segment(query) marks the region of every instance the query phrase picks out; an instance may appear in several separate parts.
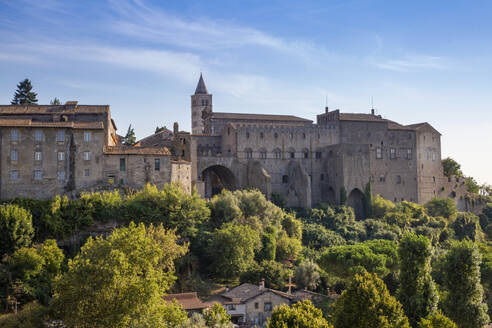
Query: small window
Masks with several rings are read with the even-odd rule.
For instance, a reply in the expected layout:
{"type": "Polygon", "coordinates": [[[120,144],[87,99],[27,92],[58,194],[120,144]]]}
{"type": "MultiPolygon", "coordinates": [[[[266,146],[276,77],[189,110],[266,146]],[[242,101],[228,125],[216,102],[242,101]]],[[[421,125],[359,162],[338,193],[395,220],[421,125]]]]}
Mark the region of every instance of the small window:
{"type": "Polygon", "coordinates": [[[254,304],[255,309],[258,309],[259,308],[259,304],[260,303],[256,302],[254,304]]]}
{"type": "Polygon", "coordinates": [[[278,133],[275,132],[274,134],[274,138],[277,139],[278,137],[278,133]]]}
{"type": "Polygon", "coordinates": [[[401,176],[399,175],[397,175],[396,179],[396,183],[399,184],[401,184],[401,176]]]}
{"type": "Polygon", "coordinates": [[[436,183],[436,179],[434,175],[433,177],[433,183],[435,184],[436,183]]]}
{"type": "Polygon", "coordinates": [[[267,152],[265,151],[260,151],[260,158],[262,159],[266,159],[267,157],[267,152]]]}
{"type": "Polygon", "coordinates": [[[91,158],[91,152],[89,151],[85,151],[83,156],[84,160],[89,161],[91,158]]]}
{"type": "Polygon", "coordinates": [[[37,152],[34,153],[35,156],[34,157],[36,161],[41,161],[42,159],[42,152],[37,151],[37,152]]]}
{"type": "Polygon", "coordinates": [[[385,181],[385,176],[380,176],[379,181],[379,182],[384,183],[385,181]]]}
{"type": "Polygon", "coordinates": [[[248,132],[246,132],[246,138],[249,139],[250,137],[250,133],[248,132]]]}
{"type": "Polygon", "coordinates": [[[412,159],[412,149],[407,149],[407,159],[410,160],[412,159]]]}
{"type": "Polygon", "coordinates": [[[231,311],[235,311],[236,309],[236,305],[234,304],[228,304],[227,306],[227,310],[231,311]]]}
{"type": "Polygon", "coordinates": [[[432,152],[432,160],[435,161],[436,159],[436,153],[434,152],[432,152]]]}
{"type": "Polygon", "coordinates": [[[322,153],[319,151],[318,150],[315,154],[316,159],[321,159],[322,157],[322,153]]]}
{"type": "Polygon", "coordinates": [[[305,159],[309,158],[309,152],[307,151],[306,150],[303,154],[303,155],[305,159]]]}
{"type": "Polygon", "coordinates": [[[10,153],[11,159],[11,161],[18,161],[18,151],[16,150],[11,150],[11,155],[10,153]]]}
{"type": "Polygon", "coordinates": [[[65,172],[63,171],[59,171],[58,173],[57,171],[57,176],[58,180],[65,180],[65,172]]]}
{"type": "Polygon", "coordinates": [[[58,130],[57,133],[57,142],[64,142],[65,140],[65,131],[63,130],[58,130]]]}
{"type": "Polygon", "coordinates": [[[41,142],[43,139],[43,132],[40,130],[35,130],[34,135],[35,141],[37,142],[41,142]]]}
{"type": "Polygon", "coordinates": [[[65,152],[61,151],[58,152],[58,156],[57,156],[59,161],[64,161],[65,159],[65,152]]]}
{"type": "Polygon", "coordinates": [[[124,158],[120,158],[120,171],[122,172],[126,171],[126,159],[124,158]]]}
{"type": "Polygon", "coordinates": [[[296,158],[295,157],[295,152],[294,151],[290,151],[289,153],[289,157],[292,159],[296,158]]]}
{"type": "Polygon", "coordinates": [[[382,157],[382,148],[378,147],[376,149],[376,157],[377,159],[381,159],[382,157]]]}
{"type": "Polygon", "coordinates": [[[270,302],[265,302],[264,305],[264,312],[268,312],[272,311],[272,303],[270,302]]]}
{"type": "Polygon", "coordinates": [[[260,132],[260,138],[263,139],[264,137],[264,133],[262,132],[260,132]]]}
{"type": "Polygon", "coordinates": [[[252,157],[252,151],[251,149],[247,149],[246,151],[245,149],[246,158],[251,159],[252,157]]]}
{"type": "Polygon", "coordinates": [[[11,132],[11,142],[18,142],[19,140],[19,130],[15,129],[12,129],[11,132]]]}
{"type": "Polygon", "coordinates": [[[19,176],[19,171],[17,170],[14,170],[10,171],[10,179],[13,180],[18,180],[19,176]]]}
{"type": "Polygon", "coordinates": [[[156,171],[160,171],[160,159],[158,158],[157,157],[154,161],[154,170],[156,171]]]}
{"type": "Polygon", "coordinates": [[[396,157],[396,149],[394,148],[390,148],[390,159],[395,159],[396,157]]]}
{"type": "Polygon", "coordinates": [[[294,135],[291,131],[289,135],[290,139],[293,139],[294,137],[294,135]]]}
{"type": "Polygon", "coordinates": [[[275,149],[274,154],[275,159],[281,159],[281,152],[280,150],[276,150],[275,149]]]}
{"type": "Polygon", "coordinates": [[[288,175],[283,175],[282,178],[282,183],[284,183],[284,184],[288,183],[289,179],[288,175]]]}
{"type": "Polygon", "coordinates": [[[227,130],[227,134],[230,135],[230,129],[228,126],[227,130]]]}
{"type": "Polygon", "coordinates": [[[90,142],[91,140],[91,132],[89,131],[84,131],[84,142],[90,142]]]}
{"type": "Polygon", "coordinates": [[[89,177],[90,175],[90,169],[85,169],[84,171],[84,175],[85,177],[89,177]]]}
{"type": "Polygon", "coordinates": [[[304,139],[306,139],[306,135],[304,132],[302,135],[303,140],[304,139]]]}
{"type": "Polygon", "coordinates": [[[41,180],[43,177],[42,171],[38,170],[34,171],[34,179],[37,180],[41,180]]]}

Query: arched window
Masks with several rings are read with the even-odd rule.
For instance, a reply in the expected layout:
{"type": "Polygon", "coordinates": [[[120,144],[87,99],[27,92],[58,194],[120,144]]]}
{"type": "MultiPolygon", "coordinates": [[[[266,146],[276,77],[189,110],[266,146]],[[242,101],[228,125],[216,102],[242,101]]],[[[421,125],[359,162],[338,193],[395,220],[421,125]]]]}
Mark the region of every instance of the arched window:
{"type": "Polygon", "coordinates": [[[274,138],[277,139],[278,138],[278,134],[276,131],[274,134],[274,138]]]}
{"type": "Polygon", "coordinates": [[[251,155],[253,154],[252,149],[248,148],[245,149],[245,154],[246,158],[250,159],[254,156],[251,155]]]}
{"type": "Polygon", "coordinates": [[[291,148],[290,147],[288,151],[289,157],[289,158],[294,159],[295,157],[295,149],[291,148]]]}
{"type": "Polygon", "coordinates": [[[266,149],[262,148],[259,151],[260,159],[266,159],[267,157],[267,153],[266,149]]]}
{"type": "Polygon", "coordinates": [[[309,150],[306,148],[305,147],[302,151],[303,155],[303,158],[307,159],[308,157],[309,159],[309,150]]]}
{"type": "Polygon", "coordinates": [[[246,138],[249,139],[250,135],[250,133],[248,132],[246,132],[246,138]]]}
{"type": "Polygon", "coordinates": [[[264,133],[262,132],[260,132],[260,138],[263,139],[264,137],[264,133]]]}
{"type": "Polygon", "coordinates": [[[277,148],[273,150],[274,158],[277,159],[281,159],[281,150],[277,148]]]}

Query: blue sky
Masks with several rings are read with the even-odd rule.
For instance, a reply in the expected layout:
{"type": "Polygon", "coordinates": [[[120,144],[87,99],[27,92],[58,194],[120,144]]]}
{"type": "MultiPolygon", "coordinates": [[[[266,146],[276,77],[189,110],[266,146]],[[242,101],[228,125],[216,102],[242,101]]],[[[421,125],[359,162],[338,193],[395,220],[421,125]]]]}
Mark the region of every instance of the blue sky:
{"type": "Polygon", "coordinates": [[[139,138],[153,133],[156,125],[171,126],[177,120],[184,131],[190,129],[190,98],[202,70],[209,92],[214,94],[214,111],[292,114],[312,119],[324,109],[326,97],[330,108],[348,112],[369,112],[373,96],[376,110],[385,117],[406,124],[428,121],[443,134],[442,143],[443,156],[451,156],[461,163],[465,174],[474,176],[481,182],[492,183],[492,112],[490,108],[492,68],[492,19],[492,3],[488,1],[265,1],[190,1],[102,0],[86,1],[30,0],[0,0],[0,103],[10,103],[17,83],[26,77],[31,79],[41,104],[57,96],[61,101],[76,100],[84,104],[109,104],[121,135],[132,123],[139,138]]]}

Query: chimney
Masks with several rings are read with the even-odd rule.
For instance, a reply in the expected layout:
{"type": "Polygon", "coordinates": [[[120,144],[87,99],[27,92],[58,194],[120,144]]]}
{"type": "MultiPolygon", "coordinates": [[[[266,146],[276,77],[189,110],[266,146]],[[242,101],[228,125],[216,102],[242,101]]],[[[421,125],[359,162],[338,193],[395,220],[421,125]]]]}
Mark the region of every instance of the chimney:
{"type": "Polygon", "coordinates": [[[375,110],[373,107],[371,110],[371,115],[375,115],[375,110]]]}
{"type": "Polygon", "coordinates": [[[265,279],[262,279],[259,284],[259,289],[262,290],[265,288],[265,279]]]}
{"type": "Polygon", "coordinates": [[[178,122],[174,122],[173,127],[173,133],[175,136],[178,135],[179,131],[179,127],[178,122]]]}
{"type": "Polygon", "coordinates": [[[327,105],[325,108],[325,113],[328,113],[329,109],[329,108],[327,105]]]}

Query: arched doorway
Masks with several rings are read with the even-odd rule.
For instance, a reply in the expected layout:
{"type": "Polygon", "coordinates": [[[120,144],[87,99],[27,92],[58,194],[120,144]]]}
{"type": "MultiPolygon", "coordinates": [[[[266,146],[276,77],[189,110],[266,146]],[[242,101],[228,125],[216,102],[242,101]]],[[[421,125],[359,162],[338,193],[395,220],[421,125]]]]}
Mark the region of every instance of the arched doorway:
{"type": "Polygon", "coordinates": [[[359,189],[355,188],[350,193],[347,200],[347,205],[353,208],[356,218],[359,219],[363,218],[364,214],[364,195],[359,189]]]}
{"type": "Polygon", "coordinates": [[[210,198],[217,194],[219,194],[223,189],[232,190],[236,189],[236,180],[234,175],[231,170],[221,165],[214,165],[207,168],[202,172],[201,176],[205,186],[205,197],[210,198]]]}

